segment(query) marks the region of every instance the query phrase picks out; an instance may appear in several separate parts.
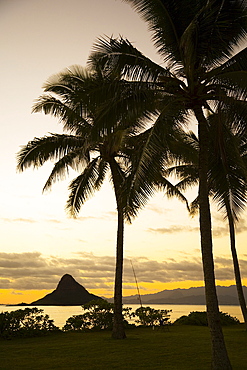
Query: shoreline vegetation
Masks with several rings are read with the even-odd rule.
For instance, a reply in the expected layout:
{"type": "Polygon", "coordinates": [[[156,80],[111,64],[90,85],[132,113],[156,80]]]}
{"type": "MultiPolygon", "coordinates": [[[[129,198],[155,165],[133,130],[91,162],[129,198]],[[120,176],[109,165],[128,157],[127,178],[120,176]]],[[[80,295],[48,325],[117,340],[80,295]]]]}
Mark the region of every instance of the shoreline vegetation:
{"type": "MultiPolygon", "coordinates": [[[[65,325],[67,318],[77,315],[83,315],[83,310],[81,305],[79,306],[38,306],[37,308],[43,310],[45,314],[48,314],[50,318],[54,320],[54,324],[61,329],[65,325]]],[[[149,306],[157,310],[163,310],[165,309],[170,311],[170,320],[172,324],[176,320],[182,316],[187,315],[191,312],[202,312],[206,310],[206,305],[177,305],[153,304],[144,306],[149,306]]],[[[241,312],[240,306],[220,305],[220,311],[228,314],[239,319],[240,322],[243,322],[243,318],[241,312]]],[[[9,311],[7,312],[28,308],[34,308],[34,306],[10,306],[2,305],[0,307],[0,311],[4,312],[9,311]]],[[[131,307],[133,312],[140,307],[140,304],[135,304],[131,305],[124,305],[123,308],[131,307]]]]}
{"type": "MultiPolygon", "coordinates": [[[[10,339],[15,337],[38,336],[61,330],[64,331],[81,331],[86,332],[91,331],[112,330],[113,320],[114,304],[101,299],[93,301],[81,306],[82,312],[78,313],[72,312],[67,312],[66,321],[62,326],[56,322],[54,315],[50,316],[45,307],[41,308],[35,307],[25,307],[24,309],[6,310],[0,313],[0,338],[10,339]]],[[[175,318],[171,318],[172,309],[164,309],[161,305],[160,307],[140,306],[135,308],[133,307],[123,307],[122,312],[124,319],[124,326],[127,328],[140,326],[167,329],[172,325],[191,325],[208,326],[206,311],[200,305],[198,309],[190,309],[190,313],[180,311],[180,315],[175,318]]],[[[241,323],[237,315],[227,312],[220,311],[220,321],[222,326],[237,325],[241,323]]]]}
{"type": "MultiPolygon", "coordinates": [[[[62,330],[56,327],[48,315],[43,315],[42,311],[37,308],[30,308],[20,309],[11,313],[7,312],[0,315],[0,332],[5,335],[0,336],[1,347],[5,354],[1,362],[0,369],[31,369],[36,370],[44,368],[48,370],[57,368],[64,369],[100,369],[105,368],[132,369],[136,368],[149,369],[210,369],[210,352],[209,331],[206,312],[193,312],[186,316],[182,316],[172,324],[168,322],[164,324],[165,318],[170,319],[170,310],[156,310],[149,307],[140,307],[135,312],[135,320],[137,326],[129,323],[125,320],[125,330],[128,338],[124,341],[114,340],[110,335],[113,322],[113,303],[100,300],[88,303],[83,306],[86,311],[83,315],[73,316],[68,320],[62,330]],[[5,331],[8,324],[9,330],[5,331]]],[[[229,349],[229,356],[234,369],[247,369],[246,338],[247,334],[239,320],[222,313],[222,322],[226,344],[229,349]]],[[[124,314],[131,318],[131,312],[126,308],[124,314]]]]}

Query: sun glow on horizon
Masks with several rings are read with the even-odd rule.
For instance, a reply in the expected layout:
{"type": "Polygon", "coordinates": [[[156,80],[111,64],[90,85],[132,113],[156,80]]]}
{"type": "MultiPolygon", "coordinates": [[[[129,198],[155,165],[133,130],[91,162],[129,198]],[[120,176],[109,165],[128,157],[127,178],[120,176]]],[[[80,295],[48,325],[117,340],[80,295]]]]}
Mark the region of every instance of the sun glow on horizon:
{"type": "Polygon", "coordinates": [[[28,304],[39,299],[48,294],[51,293],[51,290],[24,290],[4,289],[0,289],[0,304],[9,304],[13,305],[15,304],[26,303],[28,304]]]}
{"type": "MultiPolygon", "coordinates": [[[[5,305],[11,304],[12,305],[23,303],[31,304],[30,303],[39,299],[52,292],[55,288],[51,290],[40,289],[42,290],[24,290],[4,289],[0,289],[0,304],[5,305]]],[[[205,285],[203,281],[182,281],[176,282],[163,283],[159,282],[151,283],[145,283],[145,282],[138,284],[140,293],[140,295],[153,294],[165,290],[184,289],[188,289],[192,287],[200,287],[205,285]]],[[[89,292],[100,297],[111,298],[113,297],[113,287],[109,285],[109,289],[103,288],[88,289],[85,287],[89,292]]],[[[136,295],[138,294],[136,284],[128,284],[128,288],[123,288],[123,297],[127,296],[136,295]]],[[[235,285],[235,280],[224,280],[226,281],[217,280],[216,282],[217,286],[228,286],[235,285]]],[[[242,284],[247,286],[247,279],[243,279],[242,284]]]]}

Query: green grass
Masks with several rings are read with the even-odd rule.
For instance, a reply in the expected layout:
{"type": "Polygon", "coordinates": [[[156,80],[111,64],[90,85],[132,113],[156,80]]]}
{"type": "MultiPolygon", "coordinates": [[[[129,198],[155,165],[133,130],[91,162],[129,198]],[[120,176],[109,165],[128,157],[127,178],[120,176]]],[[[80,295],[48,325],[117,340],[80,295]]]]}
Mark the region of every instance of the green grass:
{"type": "MultiPolygon", "coordinates": [[[[208,328],[192,326],[172,326],[170,332],[148,328],[139,328],[127,330],[127,340],[112,340],[110,332],[70,333],[63,333],[42,337],[5,340],[0,341],[1,354],[0,369],[13,370],[29,369],[33,370],[50,369],[69,370],[77,369],[152,369],[183,370],[190,369],[197,370],[210,369],[210,338],[208,328]]],[[[242,325],[237,325],[224,328],[225,339],[233,369],[240,370],[247,369],[247,333],[242,325]]]]}

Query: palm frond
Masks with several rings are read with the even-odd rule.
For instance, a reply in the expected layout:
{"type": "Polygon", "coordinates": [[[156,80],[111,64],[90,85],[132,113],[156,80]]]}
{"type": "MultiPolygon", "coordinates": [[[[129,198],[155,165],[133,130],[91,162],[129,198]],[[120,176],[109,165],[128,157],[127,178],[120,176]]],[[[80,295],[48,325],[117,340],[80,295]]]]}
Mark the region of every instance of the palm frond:
{"type": "Polygon", "coordinates": [[[100,89],[101,104],[99,103],[96,109],[96,126],[99,127],[109,132],[114,122],[115,130],[132,128],[130,129],[143,130],[147,124],[146,122],[151,120],[157,113],[157,104],[154,103],[159,99],[159,92],[155,91],[148,83],[133,82],[125,81],[114,81],[109,83],[108,83],[104,90],[100,89]],[[102,103],[102,93],[104,94],[105,98],[102,103]]]}
{"type": "Polygon", "coordinates": [[[97,183],[98,179],[99,175],[98,166],[99,157],[97,157],[91,161],[84,170],[82,174],[81,174],[70,183],[69,188],[70,192],[68,200],[66,205],[66,209],[71,216],[76,217],[80,210],[82,205],[92,196],[96,189],[96,182],[99,189],[100,183],[97,183]]]}
{"type": "Polygon", "coordinates": [[[164,61],[168,61],[172,64],[182,62],[182,59],[180,47],[180,41],[181,37],[200,7],[205,1],[196,1],[194,0],[189,3],[185,1],[163,0],[126,0],[126,2],[130,3],[134,9],[138,12],[147,23],[152,34],[152,38],[155,46],[162,57],[164,61]]]}
{"type": "Polygon", "coordinates": [[[206,79],[211,80],[211,79],[215,79],[222,74],[233,72],[246,71],[247,67],[247,47],[244,48],[244,49],[240,51],[236,54],[229,58],[223,63],[219,66],[211,70],[207,73],[205,75],[206,79]]]}
{"type": "Polygon", "coordinates": [[[82,111],[80,106],[75,107],[64,102],[59,98],[49,95],[43,95],[34,103],[32,113],[42,112],[47,115],[49,114],[59,119],[59,120],[63,125],[64,129],[72,133],[76,133],[79,132],[84,133],[89,131],[92,127],[89,120],[82,116],[82,111]]]}
{"type": "Polygon", "coordinates": [[[176,198],[185,203],[188,210],[189,211],[190,211],[188,202],[186,198],[181,192],[177,185],[172,184],[168,179],[162,176],[160,176],[158,180],[158,182],[157,186],[159,190],[163,190],[168,198],[176,197],[176,198]]]}
{"type": "Polygon", "coordinates": [[[65,69],[61,72],[57,74],[52,75],[46,82],[43,87],[45,91],[50,91],[60,95],[66,94],[66,88],[68,91],[68,96],[70,96],[70,93],[76,91],[75,86],[79,87],[82,89],[86,81],[91,81],[94,75],[93,71],[91,71],[86,68],[79,65],[73,65],[65,69]]]}
{"type": "Polygon", "coordinates": [[[125,186],[127,190],[126,211],[132,218],[136,216],[139,210],[145,206],[148,200],[154,193],[158,189],[157,185],[160,179],[160,172],[169,161],[169,156],[171,156],[170,149],[170,140],[174,140],[169,131],[173,128],[168,124],[169,120],[164,124],[164,116],[160,115],[153,126],[148,130],[129,141],[135,147],[134,153],[125,186]]]}
{"type": "Polygon", "coordinates": [[[227,0],[225,1],[207,1],[199,11],[196,17],[198,26],[196,47],[197,49],[198,66],[201,66],[208,70],[217,66],[233,55],[236,46],[246,35],[246,4],[241,1],[233,1],[227,0]]]}
{"type": "Polygon", "coordinates": [[[46,161],[51,160],[58,160],[62,157],[66,155],[70,152],[75,150],[82,146],[85,141],[83,138],[71,135],[61,134],[51,134],[50,136],[46,136],[39,138],[35,138],[22,148],[17,154],[17,167],[18,171],[23,171],[27,168],[31,167],[36,168],[41,167],[46,161]]]}
{"type": "Polygon", "coordinates": [[[224,102],[224,96],[230,97],[234,97],[235,100],[245,100],[246,98],[247,90],[246,86],[247,82],[247,71],[227,71],[229,72],[222,73],[218,75],[214,78],[212,80],[215,85],[215,90],[217,94],[217,88],[220,89],[219,97],[217,97],[220,102],[223,99],[224,102]],[[226,93],[223,95],[223,91],[226,93]]]}
{"type": "Polygon", "coordinates": [[[95,182],[95,189],[98,190],[100,189],[102,185],[104,180],[105,180],[106,175],[109,168],[109,163],[102,159],[99,161],[98,168],[98,176],[95,182]]]}
{"type": "Polygon", "coordinates": [[[65,179],[66,177],[69,173],[69,168],[75,168],[77,165],[78,160],[80,159],[80,166],[85,162],[86,164],[86,157],[82,158],[82,152],[81,148],[78,149],[70,152],[66,155],[65,155],[56,163],[55,164],[51,173],[44,186],[43,191],[45,191],[52,187],[52,186],[56,181],[65,179]]]}
{"type": "Polygon", "coordinates": [[[242,157],[241,148],[241,137],[233,133],[230,126],[228,126],[228,121],[229,117],[222,112],[218,112],[220,113],[209,117],[211,125],[211,133],[210,137],[212,142],[212,152],[210,156],[210,162],[209,181],[210,187],[213,191],[213,198],[218,204],[220,209],[224,210],[227,217],[228,208],[227,205],[229,205],[233,216],[236,220],[240,212],[244,209],[246,202],[246,183],[247,175],[246,166],[242,157]]]}
{"type": "Polygon", "coordinates": [[[190,204],[190,214],[193,218],[197,213],[198,215],[199,209],[199,197],[197,196],[190,204]]]}
{"type": "Polygon", "coordinates": [[[107,77],[113,75],[116,79],[125,78],[126,80],[141,81],[147,81],[151,82],[159,80],[159,76],[172,76],[168,69],[166,69],[155,63],[145,56],[126,39],[120,38],[121,39],[102,38],[97,40],[89,57],[88,62],[89,66],[92,67],[99,64],[107,77]]]}
{"type": "Polygon", "coordinates": [[[184,191],[187,187],[191,187],[197,184],[198,184],[198,163],[193,164],[189,163],[190,164],[185,163],[187,164],[182,164],[173,166],[166,169],[164,174],[162,175],[170,176],[174,176],[179,179],[180,179],[180,182],[176,184],[177,188],[184,191]]]}

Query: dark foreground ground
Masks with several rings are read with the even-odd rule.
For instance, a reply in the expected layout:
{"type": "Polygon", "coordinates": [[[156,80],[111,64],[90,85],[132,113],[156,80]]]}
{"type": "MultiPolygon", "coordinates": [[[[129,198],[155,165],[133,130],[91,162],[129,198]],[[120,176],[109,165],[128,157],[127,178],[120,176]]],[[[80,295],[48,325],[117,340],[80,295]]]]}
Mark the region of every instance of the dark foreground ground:
{"type": "MultiPolygon", "coordinates": [[[[1,357],[0,362],[0,369],[9,370],[41,370],[57,369],[61,370],[68,369],[106,369],[136,369],[197,370],[210,369],[210,340],[208,328],[192,326],[172,326],[169,332],[165,330],[152,330],[152,328],[139,328],[127,330],[127,340],[112,340],[110,332],[70,333],[55,334],[43,337],[15,339],[9,340],[0,340],[1,357]]],[[[224,328],[225,339],[233,369],[238,370],[247,370],[247,333],[242,325],[238,325],[224,328]]]]}

